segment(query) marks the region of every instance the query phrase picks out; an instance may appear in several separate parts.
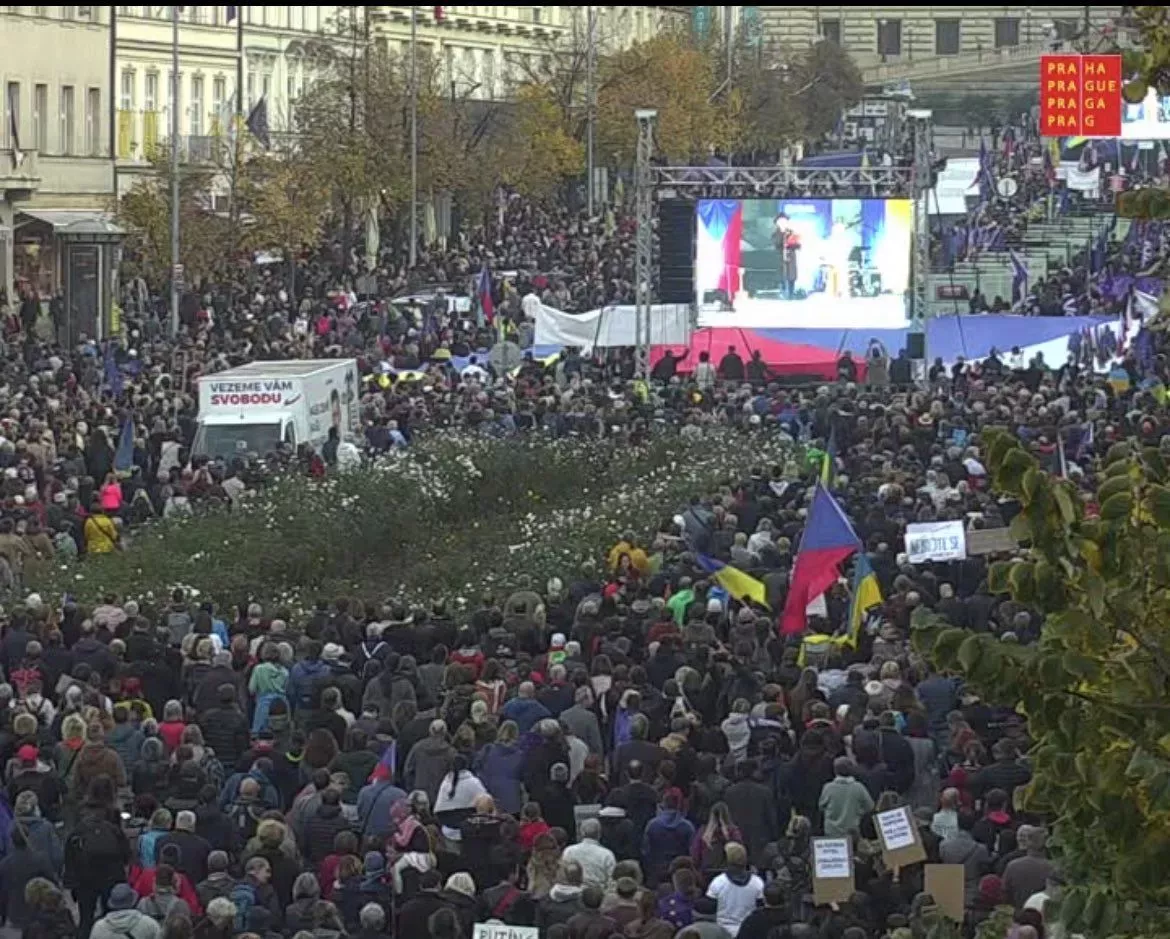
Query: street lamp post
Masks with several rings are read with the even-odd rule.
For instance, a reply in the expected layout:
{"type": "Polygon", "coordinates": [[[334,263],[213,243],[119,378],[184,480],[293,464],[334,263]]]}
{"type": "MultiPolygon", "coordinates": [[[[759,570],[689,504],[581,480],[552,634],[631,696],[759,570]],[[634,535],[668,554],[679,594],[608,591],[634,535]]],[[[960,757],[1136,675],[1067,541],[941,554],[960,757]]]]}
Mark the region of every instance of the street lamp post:
{"type": "Polygon", "coordinates": [[[417,261],[418,221],[418,85],[417,62],[417,6],[411,6],[410,57],[410,206],[409,243],[409,267],[413,269],[417,261]]]}
{"type": "Polygon", "coordinates": [[[179,37],[180,7],[172,5],[172,47],[170,155],[171,169],[171,253],[172,261],[170,299],[170,329],[172,337],[177,336],[179,329],[180,280],[182,269],[180,261],[180,212],[179,208],[180,192],[179,176],[180,170],[179,149],[180,145],[179,132],[179,37]]]}

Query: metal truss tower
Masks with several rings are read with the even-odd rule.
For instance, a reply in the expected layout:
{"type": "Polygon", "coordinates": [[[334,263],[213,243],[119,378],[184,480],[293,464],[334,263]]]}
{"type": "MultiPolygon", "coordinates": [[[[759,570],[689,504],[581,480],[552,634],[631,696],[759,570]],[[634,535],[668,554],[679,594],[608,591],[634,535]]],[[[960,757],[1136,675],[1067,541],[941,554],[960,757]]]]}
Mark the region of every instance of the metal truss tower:
{"type": "Polygon", "coordinates": [[[654,131],[658,111],[650,109],[640,109],[634,112],[638,127],[636,155],[635,212],[636,227],[635,248],[635,299],[636,375],[643,379],[649,378],[649,366],[653,272],[653,191],[655,184],[651,163],[654,145],[654,131]]]}

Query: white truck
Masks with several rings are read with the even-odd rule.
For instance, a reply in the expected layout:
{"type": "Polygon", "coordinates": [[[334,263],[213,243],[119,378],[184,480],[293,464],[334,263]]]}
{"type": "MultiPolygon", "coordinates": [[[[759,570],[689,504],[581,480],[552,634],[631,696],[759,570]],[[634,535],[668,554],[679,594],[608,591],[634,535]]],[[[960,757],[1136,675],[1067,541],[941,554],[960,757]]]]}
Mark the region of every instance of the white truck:
{"type": "Polygon", "coordinates": [[[356,360],[321,360],[257,361],[198,379],[199,412],[192,454],[228,459],[253,453],[263,457],[284,443],[296,447],[306,442],[319,451],[335,426],[342,440],[355,440],[360,430],[360,384],[356,360]]]}

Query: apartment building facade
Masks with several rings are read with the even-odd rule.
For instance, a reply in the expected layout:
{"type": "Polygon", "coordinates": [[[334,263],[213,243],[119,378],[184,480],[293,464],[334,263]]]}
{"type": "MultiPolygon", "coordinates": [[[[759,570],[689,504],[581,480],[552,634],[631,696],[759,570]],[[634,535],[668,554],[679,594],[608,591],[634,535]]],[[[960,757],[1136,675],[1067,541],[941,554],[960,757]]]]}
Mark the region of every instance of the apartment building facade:
{"type": "Polygon", "coordinates": [[[0,6],[0,86],[3,123],[0,133],[0,289],[12,301],[16,282],[36,288],[43,297],[67,291],[82,331],[94,334],[108,309],[112,289],[109,275],[115,264],[120,233],[111,220],[114,172],[109,150],[111,31],[109,7],[93,6],[0,6]]]}

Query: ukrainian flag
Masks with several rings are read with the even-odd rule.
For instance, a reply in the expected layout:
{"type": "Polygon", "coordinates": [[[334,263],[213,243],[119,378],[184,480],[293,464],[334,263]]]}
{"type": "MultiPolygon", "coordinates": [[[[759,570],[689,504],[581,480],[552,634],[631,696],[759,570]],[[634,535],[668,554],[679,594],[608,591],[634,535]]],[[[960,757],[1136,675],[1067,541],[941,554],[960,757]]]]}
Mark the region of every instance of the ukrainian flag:
{"type": "Polygon", "coordinates": [[[883,599],[878,581],[866,554],[859,551],[856,560],[852,588],[852,598],[850,606],[848,632],[843,643],[856,650],[868,610],[883,603],[883,599]]]}
{"type": "Polygon", "coordinates": [[[831,430],[827,445],[827,450],[823,458],[820,479],[822,486],[831,491],[835,473],[835,465],[838,449],[835,425],[831,430]]]}
{"type": "Polygon", "coordinates": [[[731,596],[740,601],[749,600],[766,608],[770,608],[766,598],[766,589],[763,583],[740,570],[701,553],[698,557],[698,563],[701,568],[711,575],[713,580],[725,589],[731,596]]]}

